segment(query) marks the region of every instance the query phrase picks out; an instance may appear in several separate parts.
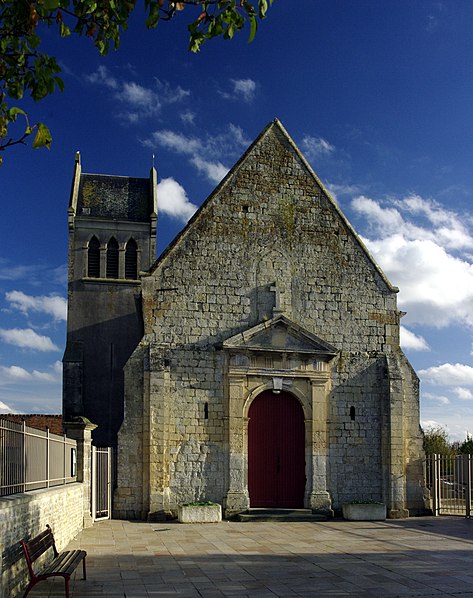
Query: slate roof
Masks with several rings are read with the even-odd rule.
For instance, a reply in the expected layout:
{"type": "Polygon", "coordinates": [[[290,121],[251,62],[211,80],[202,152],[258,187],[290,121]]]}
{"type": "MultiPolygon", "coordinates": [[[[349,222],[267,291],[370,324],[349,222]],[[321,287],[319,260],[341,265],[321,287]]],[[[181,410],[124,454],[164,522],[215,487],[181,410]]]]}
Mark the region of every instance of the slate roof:
{"type": "Polygon", "coordinates": [[[96,174],[80,174],[79,190],[77,200],[77,215],[81,217],[87,216],[111,219],[147,222],[153,210],[153,203],[150,191],[150,180],[146,178],[138,178],[96,174]]]}

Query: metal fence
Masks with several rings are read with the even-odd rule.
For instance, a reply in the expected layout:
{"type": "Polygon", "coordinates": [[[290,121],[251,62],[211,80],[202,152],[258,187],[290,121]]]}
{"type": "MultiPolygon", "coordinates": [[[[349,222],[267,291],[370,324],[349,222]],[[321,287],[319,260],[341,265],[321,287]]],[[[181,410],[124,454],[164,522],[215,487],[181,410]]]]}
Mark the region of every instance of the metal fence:
{"type": "Polygon", "coordinates": [[[76,481],[76,462],[77,442],[64,436],[52,435],[48,430],[44,431],[29,427],[24,423],[19,423],[0,418],[0,496],[2,496],[61,485],[76,481]]]}
{"type": "Polygon", "coordinates": [[[427,487],[430,491],[431,508],[434,515],[463,515],[469,518],[472,514],[472,454],[462,454],[450,457],[441,455],[431,455],[426,458],[426,465],[425,478],[427,487]]]}

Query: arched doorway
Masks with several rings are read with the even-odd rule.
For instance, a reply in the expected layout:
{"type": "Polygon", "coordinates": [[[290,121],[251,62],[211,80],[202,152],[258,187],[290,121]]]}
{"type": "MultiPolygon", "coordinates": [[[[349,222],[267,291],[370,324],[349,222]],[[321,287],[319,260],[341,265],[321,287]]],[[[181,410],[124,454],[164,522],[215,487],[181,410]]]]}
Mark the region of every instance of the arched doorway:
{"type": "Polygon", "coordinates": [[[251,507],[290,508],[300,508],[304,506],[305,475],[305,431],[303,410],[297,399],[288,393],[283,392],[276,394],[270,390],[262,393],[254,399],[249,409],[248,440],[248,487],[251,507]]]}

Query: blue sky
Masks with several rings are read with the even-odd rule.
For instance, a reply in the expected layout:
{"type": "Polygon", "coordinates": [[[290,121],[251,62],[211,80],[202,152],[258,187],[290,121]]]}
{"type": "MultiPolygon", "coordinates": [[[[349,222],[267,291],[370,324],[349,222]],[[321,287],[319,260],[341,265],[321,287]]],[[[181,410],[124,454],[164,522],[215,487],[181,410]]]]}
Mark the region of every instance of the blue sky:
{"type": "Polygon", "coordinates": [[[1,220],[0,269],[0,411],[59,413],[61,408],[61,362],[65,339],[67,256],[67,209],[75,152],[80,149],[83,172],[147,177],[154,155],[159,181],[158,253],[162,251],[260,131],[275,117],[280,119],[390,279],[399,289],[399,307],[408,313],[403,319],[402,346],[421,379],[421,417],[423,425],[446,425],[452,439],[462,439],[473,430],[473,5],[470,1],[386,0],[275,0],[253,43],[247,44],[247,31],[230,42],[214,39],[197,55],[187,53],[186,8],[173,23],[161,23],[156,31],[146,31],[138,14],[124,35],[120,50],[102,59],[86,39],[59,39],[46,31],[45,46],[60,59],[66,90],[37,104],[24,101],[31,119],[47,122],[55,139],[50,151],[16,147],[6,151],[0,173],[1,220]]]}

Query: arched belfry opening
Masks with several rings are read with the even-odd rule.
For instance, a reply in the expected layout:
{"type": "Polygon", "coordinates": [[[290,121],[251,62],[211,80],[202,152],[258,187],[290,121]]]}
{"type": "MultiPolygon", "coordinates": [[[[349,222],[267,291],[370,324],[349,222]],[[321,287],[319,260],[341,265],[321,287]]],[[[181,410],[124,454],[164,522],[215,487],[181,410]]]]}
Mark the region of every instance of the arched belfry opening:
{"type": "Polygon", "coordinates": [[[250,507],[269,508],[303,508],[306,482],[305,467],[305,429],[303,409],[298,400],[290,393],[271,390],[266,390],[257,396],[250,405],[248,416],[248,487],[250,507]]]}

